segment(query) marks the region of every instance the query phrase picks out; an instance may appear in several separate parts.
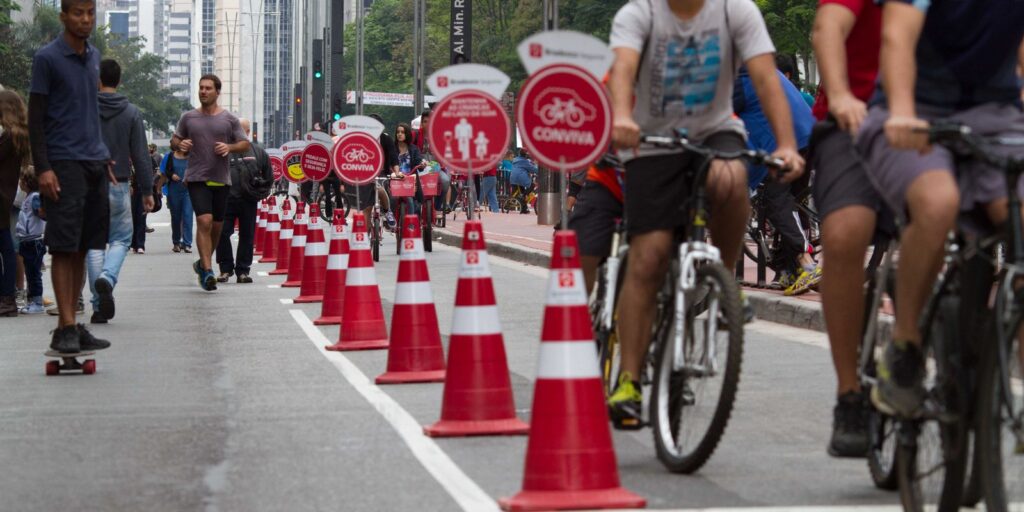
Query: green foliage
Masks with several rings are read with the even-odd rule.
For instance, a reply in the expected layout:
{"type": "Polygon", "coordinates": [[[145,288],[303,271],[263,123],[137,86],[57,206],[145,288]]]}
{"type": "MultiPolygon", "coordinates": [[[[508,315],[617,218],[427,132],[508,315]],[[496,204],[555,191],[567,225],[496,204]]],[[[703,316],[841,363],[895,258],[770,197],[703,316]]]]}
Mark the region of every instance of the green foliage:
{"type": "Polygon", "coordinates": [[[5,28],[12,24],[12,20],[9,13],[12,11],[20,11],[21,9],[20,5],[11,0],[0,0],[0,26],[5,28]]]}
{"type": "Polygon", "coordinates": [[[802,59],[805,67],[809,64],[813,51],[811,36],[815,14],[817,0],[755,0],[763,15],[769,32],[779,54],[798,56],[802,59]]]}

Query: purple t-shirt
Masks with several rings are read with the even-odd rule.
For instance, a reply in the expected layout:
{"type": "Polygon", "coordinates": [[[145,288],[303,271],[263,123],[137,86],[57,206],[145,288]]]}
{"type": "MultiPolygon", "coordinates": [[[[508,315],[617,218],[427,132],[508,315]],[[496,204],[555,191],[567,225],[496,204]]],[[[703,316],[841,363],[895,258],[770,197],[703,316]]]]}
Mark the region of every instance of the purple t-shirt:
{"type": "Polygon", "coordinates": [[[209,181],[231,185],[229,162],[229,156],[221,157],[215,153],[215,144],[219,142],[231,144],[247,139],[238,118],[226,110],[213,115],[207,115],[198,110],[193,110],[182,114],[174,134],[183,140],[191,139],[193,144],[188,160],[187,182],[205,182],[209,181]]]}

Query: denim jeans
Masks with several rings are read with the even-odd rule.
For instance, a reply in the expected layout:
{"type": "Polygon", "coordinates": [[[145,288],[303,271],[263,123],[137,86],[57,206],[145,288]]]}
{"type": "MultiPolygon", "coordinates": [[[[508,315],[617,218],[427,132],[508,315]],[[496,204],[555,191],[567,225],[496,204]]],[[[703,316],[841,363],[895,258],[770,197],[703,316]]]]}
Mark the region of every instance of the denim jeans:
{"type": "Polygon", "coordinates": [[[187,187],[179,181],[167,184],[167,202],[170,209],[172,230],[172,243],[180,246],[191,248],[193,244],[193,224],[194,216],[190,198],[187,187]]]}
{"type": "Polygon", "coordinates": [[[101,276],[109,280],[112,285],[116,286],[121,268],[129,250],[133,236],[133,223],[130,185],[126,183],[110,184],[108,195],[110,203],[110,225],[108,239],[108,246],[106,250],[88,250],[86,261],[90,290],[92,294],[92,302],[94,309],[98,306],[98,299],[95,288],[95,281],[101,276]]]}
{"type": "Polygon", "coordinates": [[[497,176],[482,176],[480,191],[481,195],[479,199],[481,203],[485,201],[488,203],[490,211],[495,213],[499,211],[499,207],[496,193],[497,187],[497,176]]]}
{"type": "Polygon", "coordinates": [[[7,297],[15,295],[16,257],[16,252],[14,247],[13,232],[5,227],[0,227],[0,297],[7,297]]]}
{"type": "Polygon", "coordinates": [[[34,240],[24,240],[19,243],[19,252],[23,259],[24,263],[26,282],[29,298],[34,299],[42,297],[43,292],[42,271],[43,260],[46,252],[46,247],[41,238],[34,240]]]}
{"type": "Polygon", "coordinates": [[[446,172],[438,172],[439,180],[439,195],[434,198],[434,207],[435,211],[443,211],[446,205],[445,201],[446,195],[451,185],[451,176],[446,172]]]}

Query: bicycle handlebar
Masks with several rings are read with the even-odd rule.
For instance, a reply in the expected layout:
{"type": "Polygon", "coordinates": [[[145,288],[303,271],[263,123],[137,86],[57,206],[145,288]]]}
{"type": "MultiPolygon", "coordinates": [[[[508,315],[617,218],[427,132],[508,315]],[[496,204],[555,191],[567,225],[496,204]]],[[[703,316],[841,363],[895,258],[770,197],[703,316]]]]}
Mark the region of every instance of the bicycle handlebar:
{"type": "Polygon", "coordinates": [[[962,148],[972,157],[976,158],[992,166],[1006,171],[1015,170],[1019,172],[1024,172],[1024,158],[993,155],[992,146],[1017,147],[1024,149],[1024,136],[983,136],[975,133],[971,127],[959,122],[947,120],[931,122],[928,128],[915,130],[919,133],[926,132],[930,143],[946,146],[952,151],[956,152],[962,148]]]}
{"type": "Polygon", "coordinates": [[[731,160],[744,159],[755,165],[763,165],[777,170],[783,173],[790,171],[788,166],[783,160],[773,157],[767,152],[760,150],[723,151],[690,142],[686,137],[675,137],[651,135],[641,135],[641,144],[654,147],[682,149],[686,152],[698,154],[711,159],[731,160]]]}

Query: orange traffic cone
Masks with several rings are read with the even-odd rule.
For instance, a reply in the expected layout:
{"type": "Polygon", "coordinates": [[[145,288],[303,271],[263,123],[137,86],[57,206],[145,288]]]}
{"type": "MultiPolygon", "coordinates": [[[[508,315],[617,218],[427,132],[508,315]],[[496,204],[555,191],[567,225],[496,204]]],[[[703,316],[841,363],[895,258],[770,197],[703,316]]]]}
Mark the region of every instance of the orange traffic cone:
{"type": "Polygon", "coordinates": [[[349,262],[346,278],[344,308],[338,342],[325,349],[337,351],[379,349],[388,347],[388,338],[378,286],[376,280],[365,217],[361,212],[353,214],[353,229],[349,262]]]}
{"type": "Polygon", "coordinates": [[[254,256],[260,256],[263,252],[265,230],[266,228],[266,209],[267,199],[264,199],[259,202],[257,216],[257,223],[254,235],[254,256]]]}
{"type": "Polygon", "coordinates": [[[637,508],[645,506],[645,499],[621,487],[619,478],[590,318],[576,235],[574,231],[558,231],[554,238],[546,308],[543,323],[531,423],[524,474],[523,490],[515,496],[498,501],[503,509],[516,511],[531,510],[637,508]]]}
{"type": "Polygon", "coordinates": [[[324,230],[320,217],[319,204],[311,203],[309,209],[306,242],[303,267],[303,277],[299,296],[294,299],[294,303],[313,303],[322,301],[328,255],[328,245],[325,239],[324,230]]]}
{"type": "Polygon", "coordinates": [[[290,261],[290,251],[294,228],[294,214],[291,210],[291,203],[290,199],[286,198],[282,200],[281,229],[279,233],[279,239],[277,247],[277,259],[275,269],[268,274],[272,275],[285,275],[288,273],[290,261]]]}
{"type": "Polygon", "coordinates": [[[418,215],[406,215],[403,226],[402,245],[394,305],[392,313],[390,345],[386,372],[376,378],[376,384],[410,383],[415,382],[443,382],[445,377],[444,353],[430,285],[428,269],[424,253],[418,215]]]}
{"type": "Polygon", "coordinates": [[[513,396],[491,274],[489,268],[481,221],[468,221],[465,225],[447,367],[447,372],[440,421],[423,429],[431,437],[504,434],[526,434],[530,427],[516,417],[513,396]]]}
{"type": "Polygon", "coordinates": [[[306,204],[298,200],[295,217],[293,223],[293,234],[291,242],[289,269],[286,281],[280,286],[290,288],[294,287],[296,288],[301,286],[303,275],[304,257],[307,233],[306,204]]]}
{"type": "Polygon", "coordinates": [[[334,221],[327,264],[324,295],[321,316],[314,321],[314,325],[339,325],[342,320],[346,277],[350,250],[349,245],[349,235],[343,210],[339,208],[334,210],[334,221]]]}
{"type": "Polygon", "coordinates": [[[264,237],[264,251],[263,255],[258,263],[276,263],[276,249],[278,244],[280,228],[280,223],[278,210],[275,199],[272,195],[269,199],[269,208],[267,226],[267,230],[264,237]]]}

